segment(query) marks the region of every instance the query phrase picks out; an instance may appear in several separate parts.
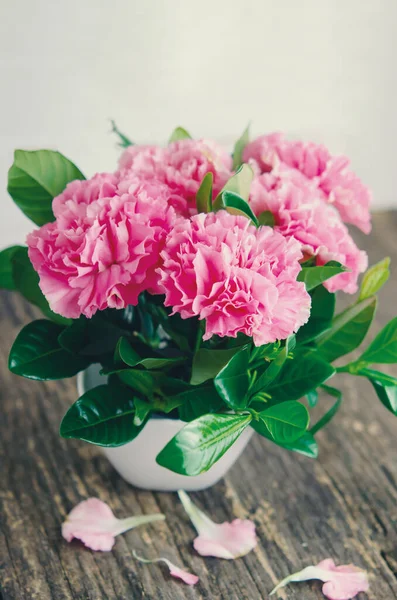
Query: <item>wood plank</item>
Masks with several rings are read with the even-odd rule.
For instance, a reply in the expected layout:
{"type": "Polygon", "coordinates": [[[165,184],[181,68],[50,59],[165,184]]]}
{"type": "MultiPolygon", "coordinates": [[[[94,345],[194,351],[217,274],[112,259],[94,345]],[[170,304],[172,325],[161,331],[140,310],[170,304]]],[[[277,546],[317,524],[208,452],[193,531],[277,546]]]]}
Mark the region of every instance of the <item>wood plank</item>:
{"type": "MultiPolygon", "coordinates": [[[[257,549],[245,558],[234,561],[200,558],[192,549],[193,530],[175,494],[146,492],[132,488],[120,478],[97,448],[81,442],[61,439],[58,434],[60,417],[76,396],[75,379],[46,383],[29,381],[12,375],[7,368],[7,357],[10,346],[21,326],[39,314],[15,294],[4,292],[1,296],[0,314],[2,335],[0,372],[2,416],[0,422],[0,600],[78,600],[139,599],[168,600],[191,599],[259,600],[267,597],[274,584],[288,573],[329,556],[340,562],[352,562],[370,571],[372,588],[368,596],[359,595],[363,599],[389,600],[397,596],[397,421],[381,405],[366,382],[340,375],[345,401],[339,414],[327,429],[319,434],[320,458],[315,461],[283,451],[258,436],[254,438],[242,458],[223,481],[211,489],[193,495],[194,500],[216,520],[250,517],[256,522],[260,542],[257,549]],[[97,496],[109,503],[118,516],[164,511],[168,521],[132,531],[119,537],[112,553],[93,553],[77,542],[68,545],[60,536],[60,524],[74,504],[90,496],[97,496]],[[133,549],[146,556],[164,555],[200,576],[200,584],[192,589],[170,578],[160,565],[140,565],[131,557],[133,549]]],[[[380,309],[376,318],[376,330],[396,314],[397,280],[397,213],[387,213],[374,218],[374,234],[368,238],[357,234],[360,244],[368,249],[371,264],[387,255],[392,257],[393,277],[381,294],[380,309]]],[[[323,599],[320,583],[293,585],[278,596],[290,600],[323,599]]]]}

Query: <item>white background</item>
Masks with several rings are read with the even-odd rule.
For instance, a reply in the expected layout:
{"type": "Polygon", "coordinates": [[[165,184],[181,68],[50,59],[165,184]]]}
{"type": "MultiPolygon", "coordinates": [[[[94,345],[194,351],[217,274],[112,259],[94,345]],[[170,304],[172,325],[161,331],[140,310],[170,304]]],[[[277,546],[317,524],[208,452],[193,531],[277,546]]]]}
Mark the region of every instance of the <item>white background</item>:
{"type": "Polygon", "coordinates": [[[12,203],[5,190],[7,172],[14,148],[50,147],[58,149],[73,160],[87,176],[97,171],[114,169],[117,156],[114,139],[109,133],[109,118],[113,118],[135,141],[164,141],[176,124],[184,125],[194,136],[211,136],[228,143],[238,136],[250,119],[255,134],[282,129],[292,136],[324,142],[334,151],[349,154],[356,172],[374,189],[374,207],[396,206],[397,73],[395,63],[397,16],[397,0],[112,0],[0,0],[0,134],[0,194],[1,198],[0,247],[22,241],[32,226],[12,203]]]}

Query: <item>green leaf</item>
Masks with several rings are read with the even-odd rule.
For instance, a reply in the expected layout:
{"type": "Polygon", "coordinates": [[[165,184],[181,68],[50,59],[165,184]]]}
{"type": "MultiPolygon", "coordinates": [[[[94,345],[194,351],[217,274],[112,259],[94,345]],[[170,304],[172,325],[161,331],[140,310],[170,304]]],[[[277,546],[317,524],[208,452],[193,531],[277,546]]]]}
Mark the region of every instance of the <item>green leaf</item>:
{"type": "Polygon", "coordinates": [[[294,442],[304,434],[309,424],[309,414],[305,406],[295,401],[287,401],[270,407],[265,410],[258,413],[259,421],[252,421],[252,426],[257,432],[279,444],[290,444],[294,442]]]}
{"type": "Polygon", "coordinates": [[[192,139],[191,135],[182,127],[179,127],[175,128],[171,135],[169,139],[168,144],[181,140],[186,139],[192,139]]]}
{"type": "Polygon", "coordinates": [[[146,419],[149,415],[152,409],[152,405],[144,399],[140,397],[137,397],[134,399],[135,413],[133,422],[135,426],[140,427],[144,423],[146,419]]]}
{"type": "Polygon", "coordinates": [[[215,462],[220,459],[251,422],[251,415],[207,414],[187,424],[165,447],[158,455],[156,459],[158,464],[180,474],[192,476],[208,471],[215,462]]]}
{"type": "Polygon", "coordinates": [[[279,402],[283,402],[287,400],[296,400],[304,396],[313,389],[317,387],[334,375],[335,370],[330,364],[326,362],[314,352],[309,354],[296,356],[293,360],[288,360],[280,374],[276,380],[267,390],[273,399],[279,402]]]}
{"type": "Polygon", "coordinates": [[[236,354],[230,359],[226,366],[221,369],[214,380],[215,387],[218,393],[228,406],[234,409],[244,409],[247,405],[247,395],[250,382],[248,370],[250,356],[249,347],[245,346],[236,354]]]}
{"type": "Polygon", "coordinates": [[[190,388],[174,397],[175,400],[180,399],[179,414],[180,419],[184,421],[191,421],[205,414],[215,413],[227,408],[223,401],[217,392],[213,384],[208,384],[198,386],[193,386],[190,388]]]}
{"type": "Polygon", "coordinates": [[[234,146],[233,155],[232,153],[233,159],[233,167],[232,167],[234,171],[238,169],[243,163],[243,152],[245,147],[249,142],[249,131],[250,125],[248,125],[240,137],[236,142],[234,146]]]}
{"type": "Polygon", "coordinates": [[[192,367],[192,374],[190,383],[193,385],[198,385],[209,379],[213,379],[219,372],[239,350],[239,347],[223,350],[213,350],[201,348],[194,355],[192,367]]]}
{"type": "Polygon", "coordinates": [[[357,375],[366,377],[369,379],[377,381],[380,384],[384,386],[397,386],[397,378],[385,373],[373,369],[363,368],[357,373],[357,375]]]}
{"type": "Polygon", "coordinates": [[[313,390],[310,390],[306,395],[306,396],[309,406],[313,408],[314,407],[317,405],[319,397],[317,392],[314,388],[313,390]]]}
{"type": "Polygon", "coordinates": [[[316,441],[313,435],[308,430],[304,435],[291,444],[286,444],[280,445],[285,449],[299,453],[310,458],[318,458],[318,446],[316,441]]]}
{"type": "Polygon", "coordinates": [[[300,328],[297,334],[297,339],[298,343],[306,343],[314,339],[323,332],[331,328],[332,320],[335,308],[335,294],[328,292],[325,287],[321,285],[315,288],[311,293],[312,300],[311,311],[309,320],[304,326],[300,328]]]}
{"type": "Polygon", "coordinates": [[[377,301],[376,297],[372,297],[350,307],[333,319],[331,328],[323,333],[316,339],[316,343],[319,350],[324,358],[331,362],[340,357],[352,351],[358,347],[366,336],[374,316],[376,309],[377,301]]]}
{"type": "Polygon", "coordinates": [[[259,214],[257,218],[258,222],[260,226],[267,226],[274,227],[275,223],[275,218],[272,212],[267,210],[259,214]]]}
{"type": "Polygon", "coordinates": [[[17,337],[11,349],[9,357],[9,369],[15,374],[37,380],[54,380],[73,376],[87,367],[91,362],[86,358],[69,353],[59,345],[58,338],[63,329],[61,325],[45,320],[36,320],[24,327],[17,337]]]}
{"type": "Polygon", "coordinates": [[[222,203],[227,212],[233,215],[244,216],[248,218],[253,222],[255,226],[259,225],[258,221],[255,215],[247,202],[239,195],[233,192],[229,191],[224,191],[222,194],[222,203]]]}
{"type": "Polygon", "coordinates": [[[131,345],[125,337],[121,337],[116,346],[115,357],[116,363],[120,360],[132,367],[139,365],[141,365],[149,370],[156,369],[170,368],[186,360],[186,357],[174,357],[170,358],[166,357],[151,357],[141,358],[137,352],[133,349],[131,345]]]}
{"type": "Polygon", "coordinates": [[[321,429],[330,422],[340,408],[342,401],[342,392],[335,388],[329,386],[323,385],[322,387],[327,393],[336,398],[336,401],[333,405],[314,426],[310,430],[310,434],[314,435],[321,429]]]}
{"type": "Polygon", "coordinates": [[[368,269],[364,275],[361,285],[358,301],[361,301],[372,296],[377,293],[386,282],[390,276],[390,272],[389,268],[390,264],[390,257],[385,258],[368,269]]]}
{"type": "Polygon", "coordinates": [[[222,196],[225,191],[233,192],[241,196],[244,200],[248,201],[251,183],[254,175],[253,171],[248,164],[243,164],[227,182],[218,195],[213,203],[213,210],[219,210],[222,206],[222,196]]]}
{"type": "MultiPolygon", "coordinates": [[[[262,345],[257,347],[253,346],[251,350],[251,354],[250,361],[251,363],[255,363],[259,360],[274,360],[278,355],[280,351],[281,345],[280,339],[276,342],[262,345]]],[[[290,336],[290,340],[293,338],[290,336]]]]}
{"type": "Polygon", "coordinates": [[[119,326],[104,318],[104,311],[99,311],[90,319],[80,315],[79,319],[73,321],[71,325],[63,330],[58,339],[61,346],[70,352],[87,356],[99,356],[113,353],[114,347],[117,343],[123,330],[119,326]]]}
{"type": "Polygon", "coordinates": [[[153,402],[153,406],[152,410],[156,412],[162,412],[167,414],[171,412],[175,409],[181,407],[182,399],[177,396],[165,397],[164,395],[163,397],[157,396],[153,402]]]}
{"type": "Polygon", "coordinates": [[[68,159],[58,152],[49,150],[26,151],[16,150],[14,156],[14,162],[8,173],[8,191],[14,201],[26,216],[39,226],[54,220],[52,209],[52,199],[61,193],[69,182],[76,179],[85,179],[78,168],[68,159]]]}
{"type": "Polygon", "coordinates": [[[298,275],[297,280],[305,283],[307,291],[309,291],[320,285],[325,281],[338,274],[346,272],[346,268],[336,261],[330,261],[323,266],[305,267],[304,266],[298,275]]]}
{"type": "Polygon", "coordinates": [[[121,388],[116,391],[109,385],[100,385],[83,394],[69,409],[61,422],[60,435],[65,438],[74,438],[86,441],[99,446],[112,447],[120,446],[134,439],[142,430],[144,423],[138,427],[134,423],[135,404],[133,394],[129,391],[121,388]]]}
{"type": "Polygon", "coordinates": [[[284,348],[280,351],[276,357],[269,365],[264,373],[259,377],[251,391],[252,395],[253,394],[257,393],[267,388],[274,380],[278,375],[283,367],[287,359],[289,353],[291,349],[291,342],[293,343],[293,336],[287,338],[284,348]]]}
{"type": "Polygon", "coordinates": [[[117,374],[120,380],[128,386],[141,393],[141,394],[150,398],[153,396],[153,393],[156,386],[156,379],[154,375],[150,372],[136,369],[126,369],[114,372],[114,374],[117,374]]]}
{"type": "Polygon", "coordinates": [[[38,307],[43,313],[47,317],[60,324],[69,324],[73,321],[53,312],[50,308],[47,300],[43,294],[39,286],[39,277],[32,265],[28,256],[28,249],[25,247],[19,247],[14,253],[11,260],[12,266],[13,279],[15,284],[15,289],[25,297],[30,302],[38,307]]]}
{"type": "Polygon", "coordinates": [[[397,363],[397,317],[395,317],[380,331],[372,342],[359,359],[361,361],[365,361],[370,364],[372,363],[389,364],[397,363]]]}
{"type": "Polygon", "coordinates": [[[130,139],[119,130],[114,120],[111,120],[112,129],[112,133],[115,133],[119,138],[118,146],[122,148],[126,148],[130,146],[133,146],[134,144],[130,139]]]}
{"type": "Polygon", "coordinates": [[[395,415],[397,416],[397,378],[391,376],[387,374],[374,370],[365,368],[358,373],[359,375],[366,376],[373,386],[378,397],[387,409],[395,415]]]}
{"type": "Polygon", "coordinates": [[[207,213],[211,212],[212,208],[212,201],[213,179],[213,172],[208,172],[204,177],[197,192],[196,197],[196,205],[198,213],[207,213]]]}
{"type": "Polygon", "coordinates": [[[374,380],[370,380],[373,386],[378,397],[386,408],[395,415],[397,416],[397,386],[385,386],[381,384],[374,380]]]}
{"type": "Polygon", "coordinates": [[[0,252],[0,289],[16,290],[15,283],[13,277],[12,270],[12,259],[15,254],[18,250],[25,249],[21,246],[14,245],[5,249],[0,252]]]}

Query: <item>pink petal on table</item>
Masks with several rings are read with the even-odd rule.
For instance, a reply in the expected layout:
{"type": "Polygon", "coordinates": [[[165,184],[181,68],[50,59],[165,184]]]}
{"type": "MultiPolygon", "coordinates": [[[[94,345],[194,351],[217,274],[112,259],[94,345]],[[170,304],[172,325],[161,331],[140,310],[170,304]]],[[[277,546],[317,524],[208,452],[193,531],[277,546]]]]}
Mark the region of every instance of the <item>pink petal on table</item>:
{"type": "Polygon", "coordinates": [[[193,543],[195,550],[200,554],[204,556],[210,556],[227,559],[234,559],[246,555],[256,546],[257,542],[254,523],[248,520],[244,520],[236,519],[230,523],[226,522],[221,524],[214,523],[210,518],[193,504],[186,492],[179,490],[178,495],[198,534],[193,543]]]}
{"type": "Polygon", "coordinates": [[[117,519],[108,505],[97,498],[91,498],[81,502],[68,514],[66,519],[62,525],[62,534],[66,541],[70,542],[74,538],[81,540],[85,545],[93,550],[104,551],[110,551],[115,542],[115,536],[116,536],[140,525],[166,519],[163,514],[144,515],[122,519],[117,519]]]}
{"type": "Polygon", "coordinates": [[[347,565],[336,566],[332,559],[325,559],[316,566],[310,566],[300,571],[289,576],[279,583],[270,594],[270,596],[283,587],[292,582],[297,582],[315,579],[325,582],[322,589],[324,596],[330,600],[350,600],[355,597],[358,593],[368,591],[369,587],[368,577],[366,572],[351,564],[347,565]]]}
{"type": "Polygon", "coordinates": [[[186,571],[175,565],[167,559],[162,557],[157,558],[152,560],[141,558],[134,550],[133,553],[134,557],[141,562],[148,564],[162,562],[168,566],[171,576],[181,579],[185,583],[189,585],[195,585],[199,581],[199,577],[186,571]]]}

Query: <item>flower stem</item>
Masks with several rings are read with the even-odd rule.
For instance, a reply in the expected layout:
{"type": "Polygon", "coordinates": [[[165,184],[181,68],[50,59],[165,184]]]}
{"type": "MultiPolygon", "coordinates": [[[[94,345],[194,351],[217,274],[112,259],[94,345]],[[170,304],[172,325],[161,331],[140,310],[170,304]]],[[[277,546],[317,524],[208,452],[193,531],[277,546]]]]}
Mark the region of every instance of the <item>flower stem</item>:
{"type": "Polygon", "coordinates": [[[156,514],[136,516],[118,520],[118,526],[117,531],[114,535],[118,535],[141,525],[148,524],[153,522],[165,520],[165,515],[161,513],[156,514]]]}

